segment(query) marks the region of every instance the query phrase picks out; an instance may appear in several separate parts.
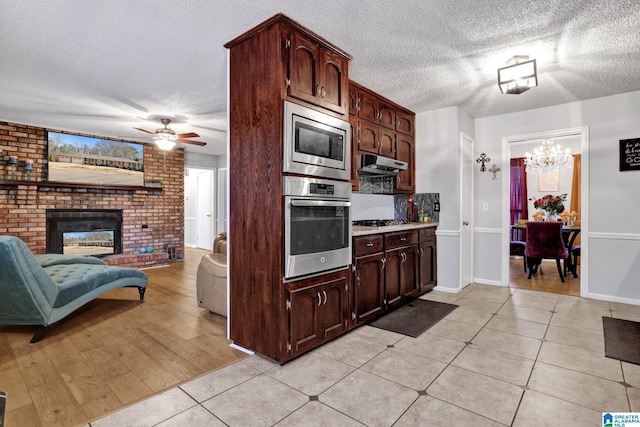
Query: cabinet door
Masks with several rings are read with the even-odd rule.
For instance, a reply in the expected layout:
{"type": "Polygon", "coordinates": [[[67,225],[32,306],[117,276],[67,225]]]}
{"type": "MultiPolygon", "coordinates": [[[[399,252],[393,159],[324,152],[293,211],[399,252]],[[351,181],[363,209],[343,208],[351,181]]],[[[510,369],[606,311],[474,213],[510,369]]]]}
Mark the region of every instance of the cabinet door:
{"type": "Polygon", "coordinates": [[[302,288],[291,291],[289,296],[290,300],[290,318],[291,350],[292,354],[296,354],[307,351],[317,346],[322,341],[323,335],[321,331],[319,311],[322,305],[322,296],[320,292],[320,286],[316,285],[302,288]]]}
{"type": "Polygon", "coordinates": [[[366,322],[376,317],[384,311],[385,259],[384,253],[380,252],[369,255],[355,258],[354,304],[354,312],[352,318],[358,323],[366,322]]]}
{"type": "Polygon", "coordinates": [[[380,125],[393,131],[395,130],[396,122],[396,111],[394,107],[390,105],[383,101],[379,101],[378,108],[378,122],[380,125]]]}
{"type": "Polygon", "coordinates": [[[391,306],[399,304],[403,297],[402,270],[403,270],[404,248],[401,248],[385,252],[386,265],[385,272],[385,297],[387,306],[391,306]]]}
{"type": "Polygon", "coordinates": [[[379,126],[375,125],[363,120],[358,120],[359,130],[359,136],[360,138],[358,147],[360,151],[372,152],[373,153],[378,153],[380,144],[379,141],[378,130],[379,126]]]}
{"type": "Polygon", "coordinates": [[[359,137],[360,134],[358,125],[359,125],[357,116],[353,115],[349,115],[349,122],[351,126],[351,176],[350,180],[352,187],[352,191],[359,191],[359,171],[358,173],[359,165],[359,153],[358,149],[359,137]]]}
{"type": "Polygon", "coordinates": [[[349,115],[352,116],[358,116],[359,104],[359,92],[356,88],[351,85],[349,85],[348,96],[349,94],[349,115]]]}
{"type": "Polygon", "coordinates": [[[399,172],[395,178],[395,188],[397,192],[415,193],[415,147],[413,141],[413,137],[401,134],[397,134],[396,153],[396,159],[409,163],[406,171],[399,172]]]}
{"type": "Polygon", "coordinates": [[[319,86],[318,64],[319,58],[319,46],[310,39],[294,31],[290,35],[290,53],[289,68],[290,78],[289,95],[315,104],[317,91],[319,86]]]}
{"type": "Polygon", "coordinates": [[[395,158],[396,149],[395,136],[395,131],[380,126],[378,127],[379,153],[380,154],[391,158],[395,158]]]}
{"type": "Polygon", "coordinates": [[[418,245],[405,248],[404,255],[404,259],[401,263],[401,293],[403,297],[409,297],[416,296],[419,292],[418,269],[418,265],[419,261],[418,256],[418,245]]]}
{"type": "Polygon", "coordinates": [[[398,110],[396,114],[396,131],[410,136],[414,136],[415,132],[415,116],[407,112],[400,110],[398,110]]]}
{"type": "Polygon", "coordinates": [[[347,91],[348,79],[346,75],[347,72],[348,62],[345,58],[326,49],[321,48],[320,52],[321,56],[319,86],[316,92],[316,96],[319,97],[318,105],[341,114],[346,114],[347,108],[347,91]]]}
{"type": "Polygon", "coordinates": [[[322,333],[322,340],[327,340],[342,334],[346,329],[348,316],[347,291],[347,278],[346,277],[324,284],[321,291],[322,300],[320,314],[320,325],[322,333]]]}
{"type": "Polygon", "coordinates": [[[360,91],[360,101],[359,118],[370,121],[374,124],[378,124],[379,117],[379,113],[378,98],[374,95],[366,91],[360,91]]]}
{"type": "Polygon", "coordinates": [[[419,276],[420,288],[419,292],[423,293],[428,291],[435,287],[437,280],[437,256],[436,243],[435,238],[432,240],[428,240],[420,243],[419,258],[419,276]]]}

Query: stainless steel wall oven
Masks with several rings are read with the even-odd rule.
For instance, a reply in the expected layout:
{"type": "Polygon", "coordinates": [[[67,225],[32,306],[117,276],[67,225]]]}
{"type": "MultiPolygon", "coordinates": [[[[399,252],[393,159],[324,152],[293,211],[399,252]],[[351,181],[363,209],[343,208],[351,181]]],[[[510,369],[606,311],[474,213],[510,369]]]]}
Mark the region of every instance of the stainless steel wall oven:
{"type": "Polygon", "coordinates": [[[283,180],[285,235],[285,280],[341,268],[351,264],[351,220],[350,209],[351,183],[320,179],[285,176],[283,180]]]}

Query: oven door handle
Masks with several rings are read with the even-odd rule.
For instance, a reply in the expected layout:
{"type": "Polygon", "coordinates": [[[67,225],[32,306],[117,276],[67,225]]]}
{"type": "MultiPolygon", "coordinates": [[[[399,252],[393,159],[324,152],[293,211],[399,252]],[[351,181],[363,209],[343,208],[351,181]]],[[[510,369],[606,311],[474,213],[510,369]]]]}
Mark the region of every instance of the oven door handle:
{"type": "Polygon", "coordinates": [[[351,202],[334,201],[318,200],[305,200],[295,199],[290,201],[291,206],[310,207],[351,207],[351,202]]]}

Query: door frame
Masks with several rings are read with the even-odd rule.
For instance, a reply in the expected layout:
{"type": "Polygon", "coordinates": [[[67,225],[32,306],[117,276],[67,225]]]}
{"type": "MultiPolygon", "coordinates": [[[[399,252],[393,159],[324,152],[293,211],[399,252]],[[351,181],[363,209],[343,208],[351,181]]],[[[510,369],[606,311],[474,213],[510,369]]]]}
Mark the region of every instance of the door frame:
{"type": "Polygon", "coordinates": [[[461,131],[460,133],[460,210],[459,218],[460,234],[459,257],[460,261],[459,268],[459,283],[458,287],[460,290],[474,282],[474,229],[475,225],[474,218],[474,203],[475,199],[474,192],[474,178],[473,167],[474,147],[475,139],[461,131]],[[462,223],[466,220],[464,217],[464,211],[463,206],[468,203],[469,205],[469,212],[470,218],[468,218],[470,223],[468,227],[469,240],[468,244],[469,248],[469,278],[470,282],[465,284],[463,282],[464,277],[463,272],[465,261],[463,257],[464,250],[463,245],[464,241],[465,227],[462,223]],[[465,172],[469,175],[470,187],[470,200],[465,200],[463,196],[463,190],[464,182],[463,177],[465,172]],[[470,144],[470,154],[471,162],[467,171],[464,171],[464,144],[470,144]]]}
{"type": "Polygon", "coordinates": [[[571,128],[511,136],[502,137],[502,145],[504,177],[502,181],[502,234],[501,279],[504,286],[509,286],[509,262],[510,222],[509,204],[510,196],[510,143],[525,142],[533,140],[551,139],[568,136],[579,136],[581,141],[581,203],[580,207],[581,225],[581,245],[580,296],[589,297],[589,252],[588,247],[589,225],[588,216],[589,194],[589,126],[571,128]]]}

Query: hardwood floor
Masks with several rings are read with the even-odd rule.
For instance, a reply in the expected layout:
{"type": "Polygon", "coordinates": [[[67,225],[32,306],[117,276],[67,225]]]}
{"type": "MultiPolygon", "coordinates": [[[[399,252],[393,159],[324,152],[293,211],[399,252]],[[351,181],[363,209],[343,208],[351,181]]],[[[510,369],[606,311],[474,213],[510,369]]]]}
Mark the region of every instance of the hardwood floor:
{"type": "MultiPolygon", "coordinates": [[[[544,274],[540,274],[540,271],[529,280],[528,273],[524,272],[522,258],[510,258],[509,286],[513,288],[524,289],[568,295],[576,296],[580,296],[580,278],[574,278],[571,272],[565,279],[565,283],[561,282],[556,266],[555,261],[543,261],[542,268],[544,274]]],[[[580,276],[580,266],[578,266],[578,276],[580,276]]]]}
{"type": "Polygon", "coordinates": [[[28,344],[37,327],[0,325],[0,390],[7,393],[7,410],[5,424],[9,426],[79,426],[155,394],[246,357],[244,353],[230,347],[226,337],[226,319],[196,306],[196,272],[201,256],[209,251],[186,248],[184,262],[173,263],[168,267],[144,270],[150,281],[144,302],[140,303],[137,289],[117,289],[86,305],[70,316],[39,343],[28,344]]]}

